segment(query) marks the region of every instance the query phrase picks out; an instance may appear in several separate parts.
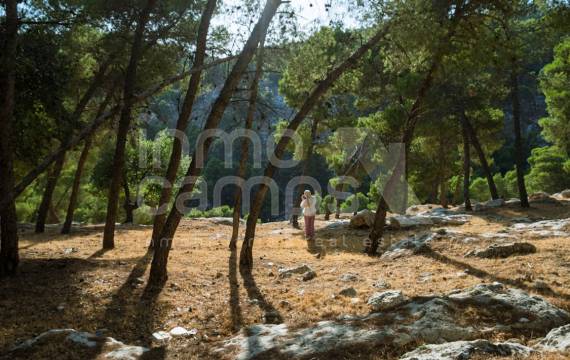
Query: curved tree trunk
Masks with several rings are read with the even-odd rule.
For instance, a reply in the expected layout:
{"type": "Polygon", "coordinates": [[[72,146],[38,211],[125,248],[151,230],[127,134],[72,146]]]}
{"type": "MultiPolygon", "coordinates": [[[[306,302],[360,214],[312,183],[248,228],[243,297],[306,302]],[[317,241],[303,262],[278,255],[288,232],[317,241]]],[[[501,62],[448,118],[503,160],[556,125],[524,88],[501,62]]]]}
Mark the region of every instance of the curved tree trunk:
{"type": "Polygon", "coordinates": [[[39,206],[37,216],[35,229],[35,233],[43,233],[45,230],[45,225],[49,210],[51,205],[53,194],[62,171],[65,160],[65,154],[63,154],[55,163],[52,170],[48,175],[48,176],[42,200],[39,206]]]}
{"type": "MultiPolygon", "coordinates": [[[[270,161],[265,170],[264,175],[266,180],[260,185],[252,203],[251,210],[247,220],[246,230],[240,254],[240,269],[243,273],[247,273],[251,272],[253,265],[253,247],[257,222],[268,188],[267,180],[273,177],[277,169],[273,163],[282,157],[290,141],[290,137],[282,137],[278,143],[270,159],[275,161],[270,161]]],[[[305,118],[309,114],[320,99],[343,73],[357,65],[359,60],[373,47],[383,39],[389,27],[385,26],[380,30],[340,65],[330,72],[324,80],[320,81],[308,97],[288,126],[286,130],[294,132],[305,118]]]]}
{"type": "Polygon", "coordinates": [[[141,56],[144,38],[144,32],[151,13],[156,4],[157,0],[148,0],[140,15],[134,37],[129,64],[126,71],[123,95],[123,106],[118,127],[115,152],[114,156],[112,177],[109,190],[106,220],[103,237],[103,249],[114,249],[114,232],[117,215],[120,186],[121,186],[125,159],[125,150],[128,132],[130,125],[132,113],[132,108],[135,102],[135,90],[138,64],[141,56]]]}
{"type": "MultiPolygon", "coordinates": [[[[155,217],[153,227],[151,246],[158,241],[160,233],[165,222],[168,204],[171,198],[173,188],[180,165],[182,153],[182,140],[178,135],[185,132],[189,122],[195,100],[200,86],[202,71],[196,71],[191,76],[181,111],[178,118],[176,128],[178,133],[174,140],[170,158],[165,178],[166,183],[163,187],[158,205],[158,212],[155,217]]],[[[198,36],[193,66],[192,69],[199,69],[203,67],[206,54],[207,39],[210,23],[216,4],[216,0],[208,0],[208,2],[202,16],[198,32],[198,36]]]]}
{"type": "MultiPolygon", "coordinates": [[[[270,23],[281,4],[281,0],[267,0],[263,12],[226,80],[222,89],[212,108],[204,127],[205,131],[217,128],[225,110],[226,109],[237,86],[258,48],[259,44],[266,34],[270,23]]],[[[167,280],[167,266],[169,253],[174,235],[183,214],[175,205],[168,216],[159,237],[160,241],[154,244],[154,253],[150,273],[149,284],[159,286],[167,280]]],[[[194,152],[191,163],[186,173],[186,178],[192,180],[186,182],[180,189],[175,200],[192,193],[196,182],[195,178],[201,174],[197,158],[204,160],[214,139],[210,137],[205,140],[200,153],[194,152]]]]}
{"type": "Polygon", "coordinates": [[[125,224],[133,224],[134,222],[134,212],[138,207],[137,203],[136,202],[132,202],[131,198],[130,189],[125,176],[125,180],[123,181],[124,197],[125,197],[123,207],[125,211],[126,217],[124,223],[125,224]]]}
{"type": "Polygon", "coordinates": [[[465,118],[462,116],[462,126],[463,148],[463,185],[463,191],[465,207],[465,211],[472,211],[472,207],[470,197],[470,170],[471,166],[470,153],[470,147],[469,136],[465,122],[465,118]]]}
{"type": "Polygon", "coordinates": [[[511,85],[511,95],[513,114],[513,120],[515,140],[515,157],[517,180],[521,205],[524,209],[530,207],[524,177],[524,157],[523,142],[521,130],[521,120],[520,105],[519,90],[518,75],[516,72],[516,59],[512,58],[511,85]]]}
{"type": "MultiPolygon", "coordinates": [[[[237,247],[237,239],[239,235],[239,230],[242,206],[243,179],[245,179],[246,173],[247,160],[249,155],[249,138],[243,137],[241,144],[241,149],[240,160],[237,177],[239,178],[237,186],[234,200],[233,219],[232,234],[229,246],[230,250],[235,250],[237,247]]],[[[245,130],[251,130],[257,109],[257,104],[259,85],[263,70],[264,48],[263,50],[265,38],[260,41],[260,47],[256,64],[256,69],[250,90],[249,102],[245,126],[245,130]]]]}
{"type": "MultiPolygon", "coordinates": [[[[0,175],[0,194],[10,194],[13,190],[15,181],[14,176],[13,162],[14,152],[12,142],[13,137],[12,130],[12,123],[15,104],[15,74],[17,47],[18,23],[17,0],[4,0],[5,12],[4,45],[0,54],[0,175]]],[[[17,223],[15,201],[12,197],[5,205],[0,208],[0,277],[15,274],[19,261],[17,223]]]]}
{"type": "Polygon", "coordinates": [[[477,153],[484,173],[487,180],[491,196],[493,200],[498,199],[499,196],[496,185],[484,152],[482,147],[478,139],[476,132],[464,111],[463,115],[466,128],[470,138],[472,144],[477,153]]]}

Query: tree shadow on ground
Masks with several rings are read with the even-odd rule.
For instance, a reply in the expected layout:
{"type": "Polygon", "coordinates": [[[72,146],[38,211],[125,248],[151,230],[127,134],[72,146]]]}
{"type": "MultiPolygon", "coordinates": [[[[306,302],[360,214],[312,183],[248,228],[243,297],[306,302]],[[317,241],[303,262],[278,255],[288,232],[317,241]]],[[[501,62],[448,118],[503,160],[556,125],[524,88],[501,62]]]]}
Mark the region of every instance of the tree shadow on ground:
{"type": "Polygon", "coordinates": [[[264,313],[264,322],[270,324],[279,324],[283,323],[283,319],[281,314],[279,312],[265,297],[258,287],[256,283],[253,275],[251,271],[247,269],[240,269],[240,272],[243,279],[244,283],[249,299],[256,302],[256,303],[264,313]]]}
{"type": "Polygon", "coordinates": [[[231,249],[228,266],[229,272],[228,279],[229,277],[230,295],[229,303],[230,307],[230,313],[232,326],[232,330],[236,332],[241,328],[243,321],[240,304],[239,293],[239,285],[237,275],[237,263],[238,259],[237,254],[237,249],[231,249]]]}
{"type": "Polygon", "coordinates": [[[418,254],[443,263],[451,265],[463,271],[467,271],[469,275],[477,277],[483,280],[489,280],[501,283],[527,291],[534,291],[547,296],[557,297],[566,301],[570,301],[570,295],[556,292],[550,288],[536,288],[528,285],[521,281],[494,275],[486,271],[476,268],[469,264],[449,257],[437,252],[430,248],[427,247],[418,254]]]}
{"type": "Polygon", "coordinates": [[[0,280],[0,346],[0,354],[5,353],[17,343],[52,329],[68,328],[80,324],[83,319],[89,318],[90,314],[89,309],[84,306],[85,302],[93,294],[86,294],[82,291],[81,283],[89,280],[91,271],[98,268],[102,262],[105,266],[110,262],[103,260],[98,262],[78,258],[56,259],[29,259],[23,258],[20,263],[18,275],[0,280]]]}
{"type": "MultiPolygon", "coordinates": [[[[141,291],[144,275],[148,266],[151,262],[153,253],[149,250],[144,256],[139,259],[131,271],[127,279],[112,297],[111,301],[105,310],[101,327],[107,330],[109,336],[116,338],[129,344],[139,344],[149,348],[152,343],[152,334],[156,326],[156,320],[161,317],[161,310],[157,305],[157,300],[162,290],[162,286],[158,287],[154,287],[148,286],[141,291]]],[[[145,354],[144,359],[164,359],[166,353],[164,348],[154,348],[151,352],[145,354]]]]}

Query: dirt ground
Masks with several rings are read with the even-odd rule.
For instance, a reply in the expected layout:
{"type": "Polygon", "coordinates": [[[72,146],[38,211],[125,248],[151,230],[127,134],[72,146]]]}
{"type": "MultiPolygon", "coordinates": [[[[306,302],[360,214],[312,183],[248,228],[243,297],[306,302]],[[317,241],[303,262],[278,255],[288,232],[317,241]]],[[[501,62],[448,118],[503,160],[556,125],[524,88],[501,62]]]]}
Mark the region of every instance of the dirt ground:
{"type": "MultiPolygon", "coordinates": [[[[467,243],[444,237],[432,244],[432,253],[391,260],[367,257],[360,251],[368,231],[343,229],[323,230],[326,222],[320,217],[316,222],[318,239],[327,250],[320,259],[309,252],[301,230],[292,229],[286,222],[259,225],[254,248],[254,278],[244,282],[236,267],[236,255],[227,249],[232,226],[218,225],[207,219],[184,220],[177,231],[169,264],[169,281],[160,293],[145,291],[151,257],[146,251],[152,228],[147,226],[120,226],[117,231],[115,251],[101,252],[102,226],[86,226],[74,229],[73,235],[61,236],[56,227],[49,227],[47,234],[37,235],[28,230],[21,233],[21,270],[17,277],[0,282],[0,354],[5,354],[13,345],[50,329],[69,328],[111,336],[128,344],[154,347],[149,359],[200,359],[213,357],[211,350],[219,346],[220,342],[235,335],[235,329],[264,321],[264,314],[269,312],[293,328],[302,327],[323,320],[333,320],[345,314],[365,315],[370,311],[365,300],[377,290],[371,284],[382,279],[393,289],[401,289],[408,296],[439,294],[485,282],[499,281],[545,297],[558,306],[570,312],[570,238],[527,239],[525,233],[520,237],[539,248],[536,254],[494,260],[463,257],[467,251],[490,244],[485,242],[467,243]],[[166,348],[152,342],[151,333],[160,330],[168,331],[176,326],[198,330],[194,338],[174,338],[166,348]],[[295,276],[283,279],[278,277],[278,266],[288,267],[307,264],[317,272],[317,278],[306,282],[295,276]],[[338,296],[339,291],[353,286],[358,292],[357,300],[338,296]],[[350,284],[338,278],[346,273],[357,273],[359,280],[350,284]],[[545,281],[550,289],[538,291],[530,285],[537,280],[545,281]],[[467,276],[457,276],[467,269],[467,276]]],[[[507,207],[474,214],[473,220],[465,225],[446,228],[474,234],[499,231],[512,224],[512,218],[525,216],[534,220],[570,217],[570,206],[535,205],[529,210],[507,207]]],[[[85,359],[98,357],[96,353],[82,353],[72,348],[47,347],[27,358],[85,359]]],[[[386,244],[422,231],[439,229],[433,228],[412,231],[389,231],[386,244]]],[[[384,358],[380,352],[364,358],[384,358]]]]}

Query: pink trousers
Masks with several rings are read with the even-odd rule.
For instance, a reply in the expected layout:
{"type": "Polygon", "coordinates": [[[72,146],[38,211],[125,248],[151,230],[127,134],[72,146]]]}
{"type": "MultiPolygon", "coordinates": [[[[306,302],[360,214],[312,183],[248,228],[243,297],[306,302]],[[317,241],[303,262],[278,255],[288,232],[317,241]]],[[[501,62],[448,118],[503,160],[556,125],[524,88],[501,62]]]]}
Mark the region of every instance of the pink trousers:
{"type": "Polygon", "coordinates": [[[315,234],[315,225],[314,227],[315,221],[315,216],[304,216],[305,226],[305,234],[307,238],[313,238],[315,234]]]}

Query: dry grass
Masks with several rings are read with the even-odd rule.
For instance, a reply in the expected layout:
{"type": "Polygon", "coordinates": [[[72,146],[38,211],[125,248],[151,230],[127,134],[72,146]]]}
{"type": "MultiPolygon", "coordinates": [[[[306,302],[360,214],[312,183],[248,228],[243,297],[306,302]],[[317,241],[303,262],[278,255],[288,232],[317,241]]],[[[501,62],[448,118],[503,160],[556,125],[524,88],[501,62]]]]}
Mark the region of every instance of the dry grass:
{"type": "MultiPolygon", "coordinates": [[[[382,278],[395,289],[401,289],[409,296],[439,294],[484,282],[501,281],[537,294],[528,280],[542,279],[552,290],[541,294],[557,305],[570,311],[570,290],[564,285],[570,283],[570,237],[538,240],[527,239],[539,248],[536,254],[497,260],[490,260],[462,257],[467,250],[486,245],[485,241],[469,244],[448,239],[439,240],[434,244],[432,253],[389,261],[365,256],[360,252],[362,241],[367,235],[365,231],[331,230],[317,232],[327,249],[325,258],[317,259],[309,252],[301,231],[292,229],[284,222],[260,225],[255,245],[254,283],[245,284],[237,271],[230,266],[235,260],[227,249],[232,227],[212,224],[209,220],[184,220],[175,238],[169,266],[169,281],[160,294],[145,293],[145,285],[136,283],[140,277],[146,282],[151,257],[145,256],[151,232],[149,227],[119,227],[116,238],[116,250],[101,253],[102,230],[100,226],[83,227],[70,236],[59,235],[56,229],[50,229],[47,234],[37,235],[26,232],[21,235],[22,267],[18,277],[0,282],[0,354],[16,343],[53,328],[71,328],[92,332],[103,329],[105,334],[130,344],[150,344],[151,332],[180,326],[199,329],[195,339],[174,339],[166,351],[162,351],[154,358],[202,358],[212,356],[209,352],[220,341],[233,336],[235,324],[245,325],[262,322],[265,311],[273,308],[290,327],[301,327],[324,319],[334,319],[341,314],[367,314],[366,298],[376,290],[371,284],[382,278]],[[295,266],[303,263],[309,264],[319,275],[313,281],[303,282],[297,277],[281,279],[277,275],[277,266],[295,266]],[[358,292],[358,303],[337,295],[341,289],[353,286],[358,292]],[[359,274],[360,281],[352,284],[339,281],[339,276],[349,272],[359,274]],[[468,269],[470,276],[460,278],[457,273],[468,269]],[[228,306],[231,297],[235,306],[228,306]],[[78,251],[66,253],[71,247],[78,251]],[[259,301],[250,301],[250,297],[256,297],[259,301]]],[[[535,219],[570,217],[570,206],[537,205],[531,210],[504,208],[477,215],[471,223],[453,229],[474,234],[500,230],[509,225],[511,217],[528,216],[535,219]]],[[[390,232],[387,243],[410,235],[410,231],[390,232]]],[[[372,358],[384,358],[380,348],[372,358]]],[[[323,228],[325,221],[317,220],[317,228],[323,228]]],[[[69,358],[61,355],[61,349],[56,349],[60,359],[69,358]]],[[[558,359],[542,355],[536,359],[558,359]]]]}

